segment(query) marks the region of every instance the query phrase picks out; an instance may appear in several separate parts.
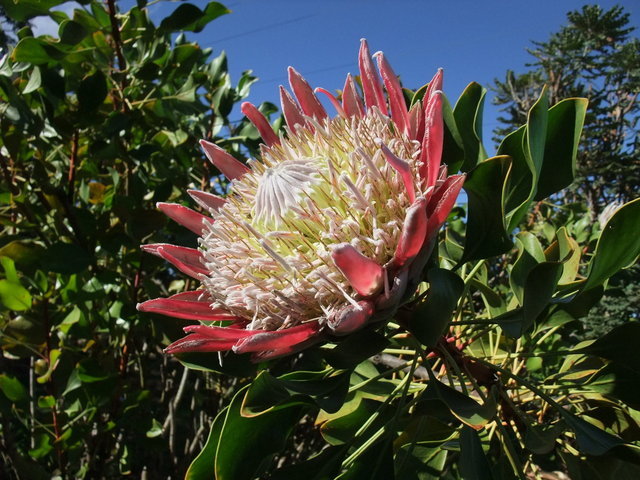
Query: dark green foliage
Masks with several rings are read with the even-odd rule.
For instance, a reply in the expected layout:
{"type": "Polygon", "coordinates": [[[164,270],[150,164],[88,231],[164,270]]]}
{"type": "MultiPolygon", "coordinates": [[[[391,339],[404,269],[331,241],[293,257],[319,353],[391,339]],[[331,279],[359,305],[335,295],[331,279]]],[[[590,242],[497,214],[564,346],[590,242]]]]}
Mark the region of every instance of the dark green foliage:
{"type": "Polygon", "coordinates": [[[241,89],[231,85],[224,54],[216,56],[180,35],[170,36],[180,30],[198,31],[228,10],[216,1],[200,7],[184,3],[156,26],[143,6],[119,13],[115,2],[89,1],[70,16],[49,9],[62,2],[22,1],[5,3],[2,13],[18,25],[36,15],[49,14],[59,25],[59,39],[33,36],[28,29],[21,31],[14,48],[0,63],[0,137],[2,174],[0,200],[0,257],[4,273],[0,282],[0,345],[2,349],[0,385],[0,470],[10,478],[40,478],[56,472],[66,478],[116,478],[122,475],[174,478],[184,472],[205,441],[210,422],[234,392],[234,383],[205,372],[189,371],[175,359],[162,356],[161,348],[181,334],[181,321],[137,314],[135,304],[151,297],[195,287],[160,261],[139,251],[142,242],[171,242],[195,246],[195,237],[167,221],[155,208],[156,201],[186,201],[185,189],[208,187],[210,181],[219,181],[217,173],[198,152],[197,139],[232,135],[238,140],[225,143],[233,154],[256,146],[257,132],[245,122],[231,126],[227,116],[233,105],[247,94],[254,77],[247,72],[240,80],[241,89]]]}

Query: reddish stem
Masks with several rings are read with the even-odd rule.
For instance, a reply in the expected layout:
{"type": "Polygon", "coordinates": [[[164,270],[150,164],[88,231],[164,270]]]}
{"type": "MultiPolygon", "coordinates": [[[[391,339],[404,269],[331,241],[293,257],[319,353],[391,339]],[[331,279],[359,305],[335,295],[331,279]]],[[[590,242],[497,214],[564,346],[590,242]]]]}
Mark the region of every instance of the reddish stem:
{"type": "Polygon", "coordinates": [[[77,158],[78,152],[78,143],[79,139],[77,130],[73,135],[72,140],[70,160],[68,176],[68,185],[67,196],[70,202],[73,202],[74,189],[76,169],[77,158]]]}

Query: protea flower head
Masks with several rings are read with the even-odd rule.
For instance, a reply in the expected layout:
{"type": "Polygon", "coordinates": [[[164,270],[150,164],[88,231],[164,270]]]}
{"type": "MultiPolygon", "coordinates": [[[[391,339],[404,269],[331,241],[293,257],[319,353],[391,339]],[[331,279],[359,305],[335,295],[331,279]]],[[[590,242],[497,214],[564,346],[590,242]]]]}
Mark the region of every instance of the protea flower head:
{"type": "Polygon", "coordinates": [[[297,71],[289,67],[289,80],[294,96],[280,86],[281,106],[288,127],[278,136],[260,111],[249,103],[242,104],[242,111],[257,128],[264,142],[259,160],[250,160],[247,167],[212,142],[200,141],[207,157],[231,182],[231,193],[225,198],[193,189],[189,194],[209,215],[204,215],[177,204],[158,203],[158,207],[170,217],[200,236],[198,249],[162,244],[146,245],[142,248],[171,262],[177,269],[203,283],[200,289],[142,303],[137,309],[202,322],[183,328],[188,335],[165,348],[167,353],[225,351],[250,352],[255,361],[291,354],[311,344],[353,332],[370,323],[389,319],[403,302],[413,294],[439,230],[453,206],[465,177],[448,175],[441,161],[443,140],[442,71],[437,71],[422,99],[408,109],[400,83],[381,51],[372,56],[364,39],[358,54],[362,96],[353,78],[348,74],[340,100],[324,89],[313,90],[297,71]],[[315,94],[325,94],[338,114],[331,118],[315,94]]]}

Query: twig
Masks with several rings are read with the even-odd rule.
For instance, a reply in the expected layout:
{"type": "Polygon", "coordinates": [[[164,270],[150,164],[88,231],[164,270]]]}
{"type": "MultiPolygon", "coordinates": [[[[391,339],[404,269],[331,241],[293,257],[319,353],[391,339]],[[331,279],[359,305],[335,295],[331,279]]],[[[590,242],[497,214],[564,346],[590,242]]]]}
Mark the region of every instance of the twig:
{"type": "Polygon", "coordinates": [[[77,158],[78,148],[78,131],[75,131],[72,137],[72,142],[70,159],[68,177],[68,184],[67,197],[69,202],[73,202],[74,189],[76,169],[77,158]]]}
{"type": "Polygon", "coordinates": [[[5,157],[0,152],[0,164],[2,171],[4,177],[8,185],[10,192],[14,195],[19,195],[20,191],[19,187],[14,183],[13,178],[11,173],[12,167],[13,162],[5,157]]]}
{"type": "MultiPolygon", "coordinates": [[[[122,49],[122,41],[120,33],[120,30],[117,18],[117,12],[115,4],[115,0],[105,0],[108,8],[111,25],[111,30],[116,56],[118,63],[118,69],[120,73],[123,73],[127,67],[125,58],[122,49]]],[[[120,88],[122,97],[120,106],[125,113],[129,110],[128,106],[124,96],[124,91],[127,85],[126,76],[123,75],[120,81],[120,88]]]]}

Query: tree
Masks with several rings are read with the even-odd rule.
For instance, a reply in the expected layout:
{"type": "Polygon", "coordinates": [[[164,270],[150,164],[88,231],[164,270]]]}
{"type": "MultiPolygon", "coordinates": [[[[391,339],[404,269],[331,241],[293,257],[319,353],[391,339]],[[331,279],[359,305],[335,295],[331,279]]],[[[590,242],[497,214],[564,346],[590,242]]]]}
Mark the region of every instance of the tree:
{"type": "MultiPolygon", "coordinates": [[[[116,1],[85,1],[70,14],[49,10],[62,0],[5,2],[4,11],[13,22],[28,22],[33,16],[48,15],[59,24],[58,37],[34,36],[28,27],[19,31],[15,46],[0,61],[0,292],[0,471],[8,478],[48,478],[55,472],[67,478],[117,478],[128,473],[138,477],[162,478],[183,471],[205,439],[206,427],[228,391],[213,376],[190,372],[161,353],[161,339],[179,335],[180,325],[139,314],[134,306],[152,292],[180,291],[186,283],[155,258],[144,258],[139,246],[143,242],[190,241],[179,229],[172,226],[156,208],[156,202],[184,200],[186,188],[202,188],[218,173],[198,152],[197,140],[232,136],[250,145],[257,132],[245,122],[233,126],[227,117],[236,102],[247,95],[254,78],[247,71],[237,86],[231,84],[224,52],[215,54],[188,40],[181,32],[199,31],[228,9],[214,1],[203,8],[183,3],[155,25],[142,1],[129,10],[120,10],[116,1]],[[191,409],[202,409],[202,415],[191,414],[191,409]]],[[[225,145],[239,157],[239,142],[230,140],[225,145]]]]}
{"type": "Polygon", "coordinates": [[[503,116],[498,118],[502,125],[494,132],[498,138],[525,122],[527,113],[546,84],[551,105],[566,97],[585,97],[589,99],[589,106],[577,162],[578,172],[575,183],[567,191],[561,202],[570,203],[584,197],[593,223],[605,207],[613,202],[622,203],[635,198],[640,190],[640,140],[636,129],[640,115],[638,96],[640,89],[640,42],[629,23],[629,15],[620,5],[605,11],[597,5],[586,5],[581,10],[569,12],[567,16],[569,23],[551,36],[547,41],[537,42],[528,51],[535,59],[521,75],[508,70],[504,80],[496,79],[493,88],[497,94],[493,102],[502,107],[503,116]]]}

